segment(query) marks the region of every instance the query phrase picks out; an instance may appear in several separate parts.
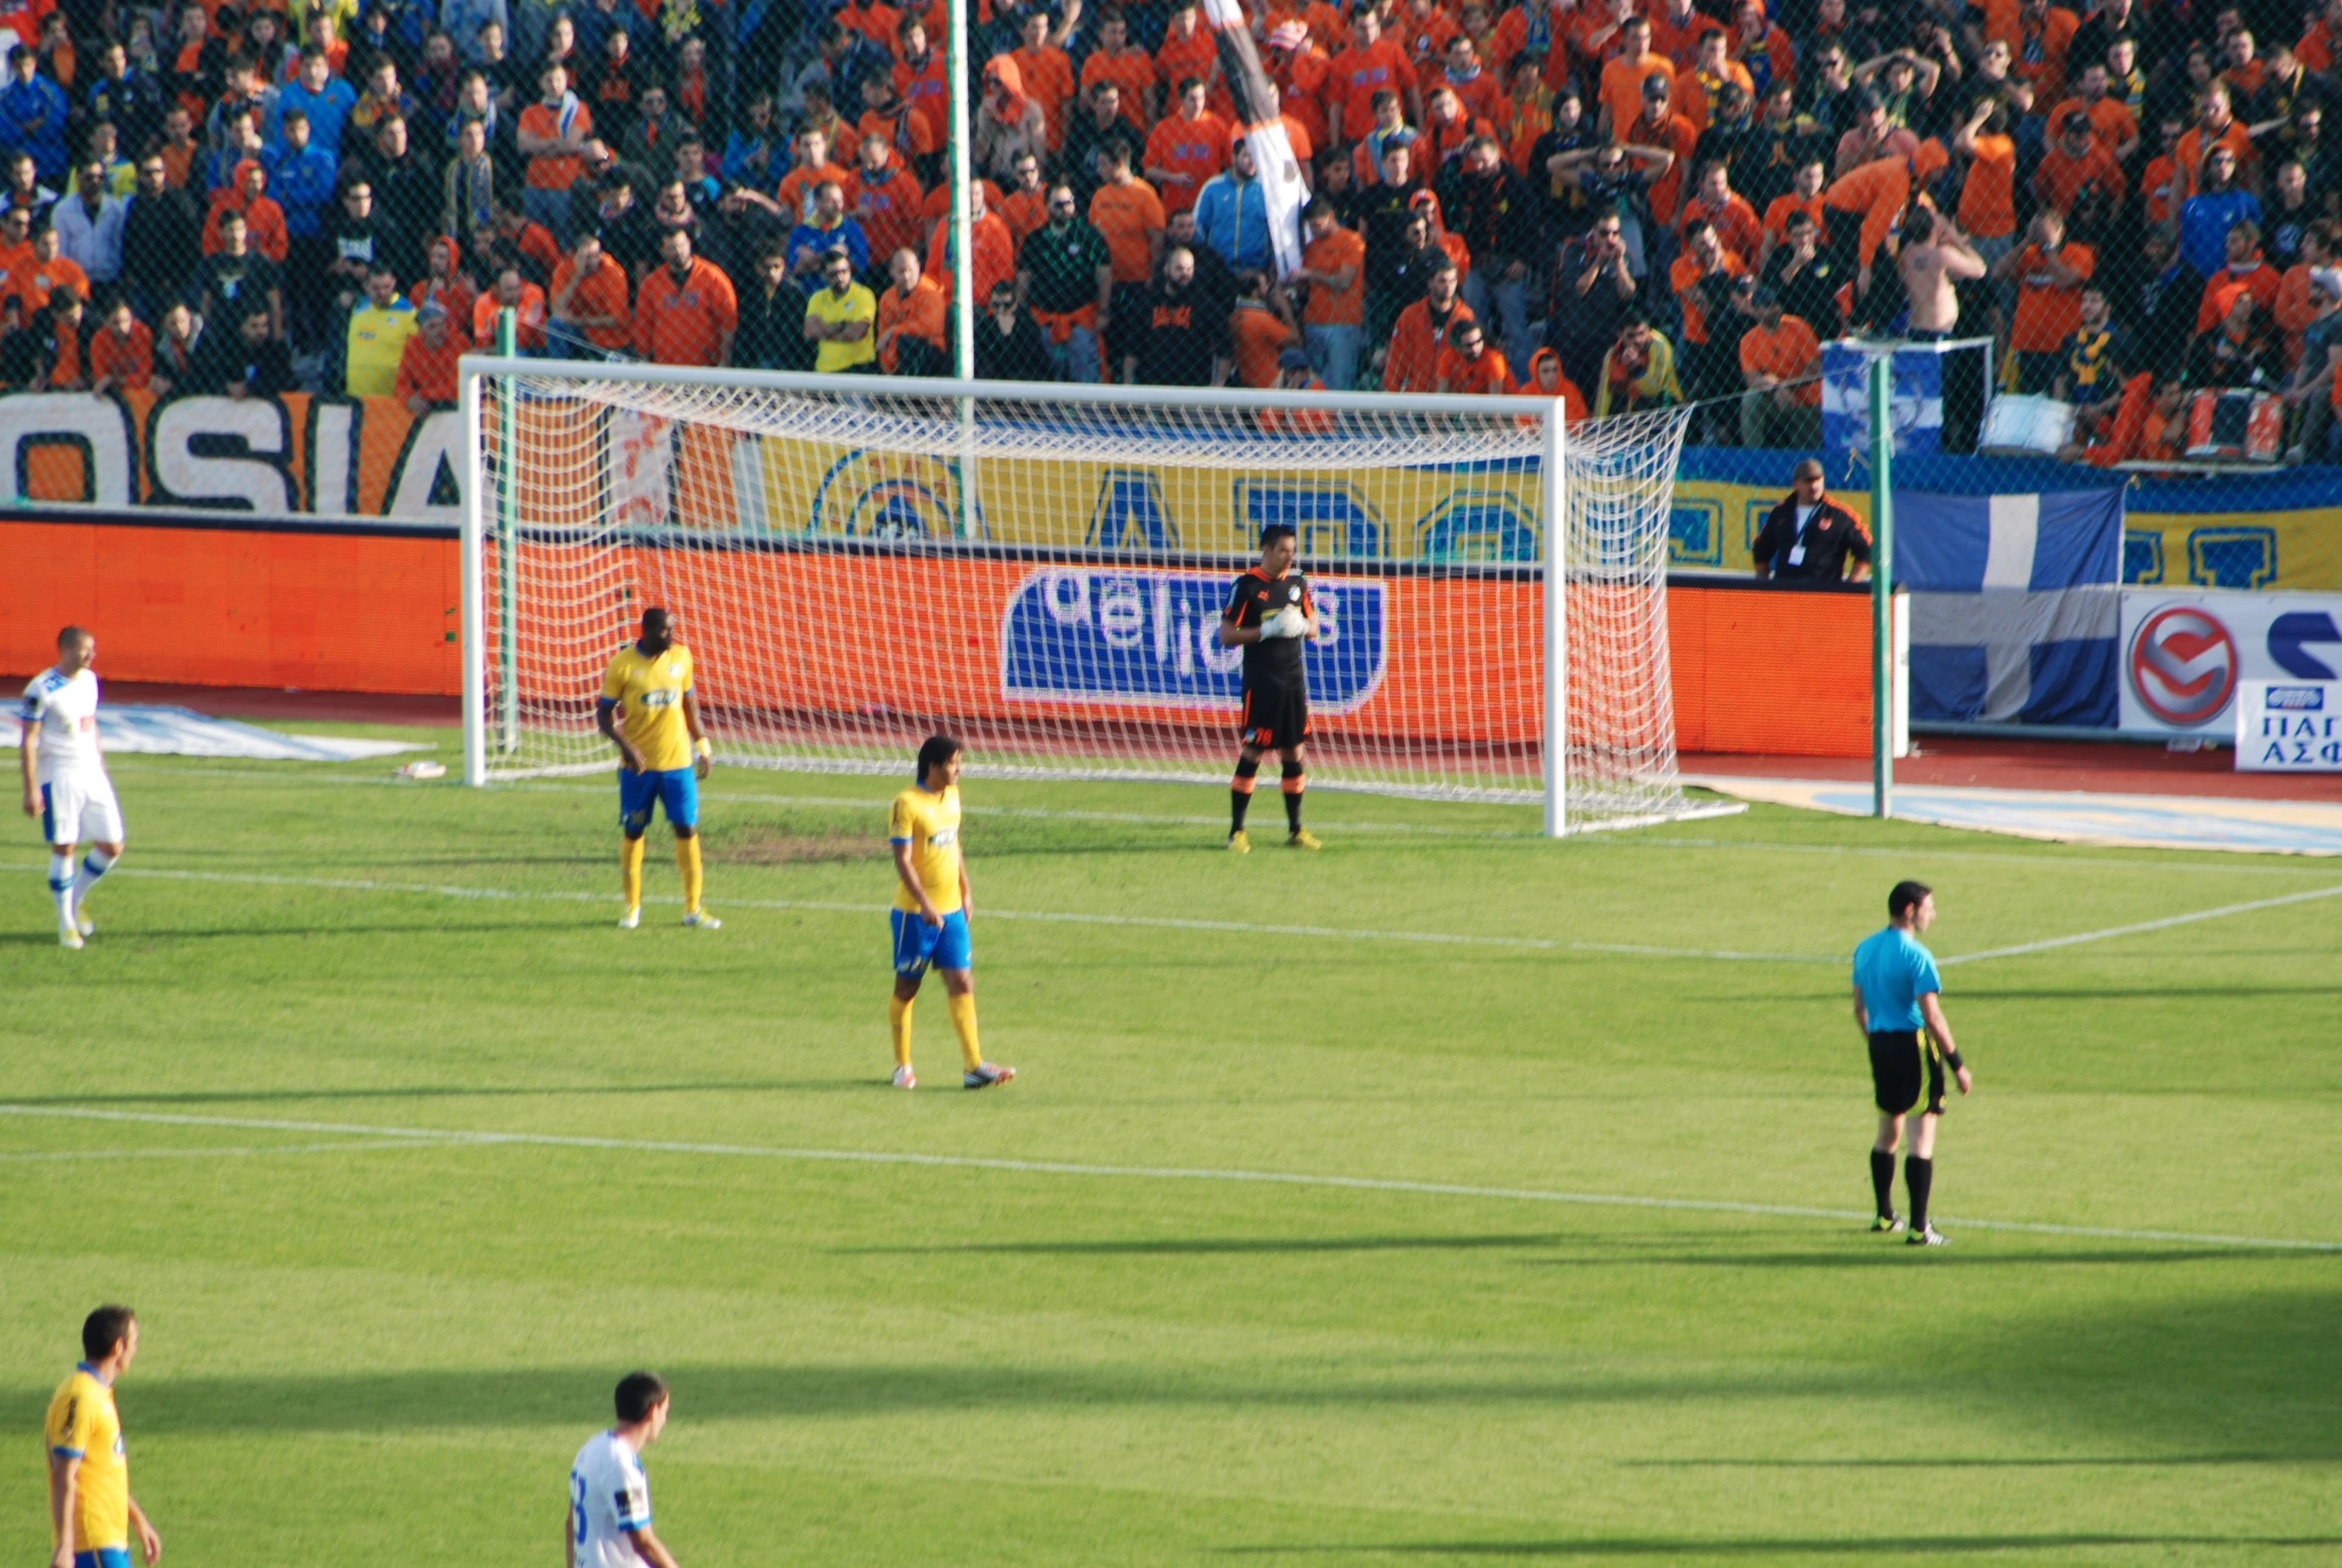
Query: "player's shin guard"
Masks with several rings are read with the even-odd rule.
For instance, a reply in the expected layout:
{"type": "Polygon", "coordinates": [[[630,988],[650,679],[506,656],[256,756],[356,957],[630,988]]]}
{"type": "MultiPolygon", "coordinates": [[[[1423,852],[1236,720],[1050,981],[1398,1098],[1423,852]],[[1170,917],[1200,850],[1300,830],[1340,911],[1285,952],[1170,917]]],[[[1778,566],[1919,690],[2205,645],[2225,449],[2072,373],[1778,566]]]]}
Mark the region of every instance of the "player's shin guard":
{"type": "Polygon", "coordinates": [[[1892,1216],[1892,1190],[1895,1163],[1893,1152],[1874,1149],[1870,1155],[1871,1174],[1875,1191],[1876,1213],[1883,1218],[1892,1216]]]}
{"type": "Polygon", "coordinates": [[[637,909],[641,903],[642,877],[645,848],[643,840],[639,838],[624,838],[621,847],[621,866],[622,896],[627,909],[637,909]]]}
{"type": "Polygon", "coordinates": [[[889,1009],[889,1020],[895,1064],[898,1068],[911,1066],[912,1057],[912,1035],[913,1001],[890,996],[889,1009]]]}
{"type": "Polygon", "coordinates": [[[1906,1156],[1905,1171],[1911,1205],[1910,1225],[1913,1236],[1923,1235],[1928,1229],[1933,1170],[1933,1161],[1915,1156],[1906,1156]]]}
{"type": "Polygon", "coordinates": [[[53,852],[50,863],[48,884],[56,904],[60,921],[71,922],[75,887],[75,875],[70,855],[53,852]]]}
{"type": "Polygon", "coordinates": [[[975,999],[972,994],[959,994],[948,997],[948,1006],[954,1027],[958,1035],[965,1071],[974,1073],[982,1063],[975,999]]]}
{"type": "Polygon", "coordinates": [[[1259,765],[1259,759],[1250,757],[1238,757],[1231,783],[1231,834],[1244,829],[1247,810],[1259,765]]]}
{"type": "Polygon", "coordinates": [[[702,860],[699,840],[695,835],[689,838],[680,838],[675,841],[675,857],[680,875],[686,914],[694,914],[700,911],[702,887],[702,860]]]}
{"type": "Polygon", "coordinates": [[[1282,763],[1280,785],[1283,795],[1289,831],[1297,833],[1301,825],[1301,808],[1306,779],[1303,764],[1287,760],[1282,763]]]}
{"type": "Polygon", "coordinates": [[[117,862],[118,858],[102,849],[93,849],[85,858],[73,884],[73,901],[77,909],[82,906],[89,893],[117,862]]]}

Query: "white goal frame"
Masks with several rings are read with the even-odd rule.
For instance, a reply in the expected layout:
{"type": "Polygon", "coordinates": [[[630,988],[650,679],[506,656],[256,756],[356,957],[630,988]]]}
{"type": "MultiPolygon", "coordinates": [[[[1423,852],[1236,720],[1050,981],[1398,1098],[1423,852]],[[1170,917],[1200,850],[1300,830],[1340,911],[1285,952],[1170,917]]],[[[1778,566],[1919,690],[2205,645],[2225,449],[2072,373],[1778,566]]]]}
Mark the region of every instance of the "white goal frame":
{"type": "MultiPolygon", "coordinates": [[[[793,392],[829,399],[918,398],[957,401],[967,431],[979,400],[1036,404],[1117,404],[1220,411],[1311,410],[1368,415],[1466,414],[1542,423],[1538,494],[1543,616],[1542,793],[1544,834],[1642,826],[1746,809],[1733,802],[1711,807],[1680,802],[1664,813],[1569,822],[1567,811],[1567,537],[1556,521],[1566,517],[1568,432],[1561,402],[1519,397],[1006,383],[958,380],[864,377],[559,361],[468,354],[459,363],[463,468],[460,564],[464,780],[475,788],[490,783],[488,666],[500,651],[488,645],[486,549],[490,528],[512,525],[488,515],[484,384],[492,379],[573,381],[582,387],[793,392]]],[[[514,605],[510,574],[498,573],[502,625],[510,625],[514,605]]],[[[515,727],[513,681],[499,682],[506,727],[515,727]]],[[[1662,680],[1664,672],[1664,580],[1658,585],[1662,680]]],[[[499,418],[510,419],[511,399],[498,399],[499,418]]],[[[504,450],[516,444],[507,424],[501,426],[504,450]]],[[[973,462],[960,465],[972,488],[973,462]]]]}

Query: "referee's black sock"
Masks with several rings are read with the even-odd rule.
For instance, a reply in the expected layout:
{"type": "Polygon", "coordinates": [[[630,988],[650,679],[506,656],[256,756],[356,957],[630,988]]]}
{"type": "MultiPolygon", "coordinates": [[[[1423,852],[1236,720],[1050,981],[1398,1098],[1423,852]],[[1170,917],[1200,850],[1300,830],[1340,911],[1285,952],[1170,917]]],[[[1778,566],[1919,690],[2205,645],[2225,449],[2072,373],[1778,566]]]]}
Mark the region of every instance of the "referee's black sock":
{"type": "Polygon", "coordinates": [[[1231,786],[1231,834],[1243,831],[1249,802],[1259,765],[1258,758],[1238,757],[1231,786]]]}
{"type": "Polygon", "coordinates": [[[1303,764],[1287,760],[1281,764],[1281,783],[1289,832],[1298,833],[1300,829],[1302,797],[1305,786],[1305,774],[1303,764]]]}
{"type": "Polygon", "coordinates": [[[1875,1193],[1877,1214],[1883,1218],[1892,1216],[1892,1189],[1895,1167],[1893,1152],[1874,1149],[1869,1157],[1875,1193]]]}
{"type": "Polygon", "coordinates": [[[1905,1168],[1912,1208],[1910,1219],[1911,1230],[1915,1235],[1924,1233],[1928,1226],[1929,1210],[1933,1171],[1933,1161],[1915,1156],[1907,1156],[1905,1168]]]}

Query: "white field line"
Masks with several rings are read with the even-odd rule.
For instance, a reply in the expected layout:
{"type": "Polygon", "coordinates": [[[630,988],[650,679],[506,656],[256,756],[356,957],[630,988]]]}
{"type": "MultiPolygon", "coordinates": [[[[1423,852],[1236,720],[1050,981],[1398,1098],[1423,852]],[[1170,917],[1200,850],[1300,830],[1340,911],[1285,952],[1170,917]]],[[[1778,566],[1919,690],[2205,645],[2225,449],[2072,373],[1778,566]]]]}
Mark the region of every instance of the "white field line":
{"type": "MultiPolygon", "coordinates": [[[[525,1147],[634,1154],[972,1170],[1011,1174],[1149,1181],[1194,1181],[1274,1185],[1507,1201],[1849,1221],[1869,1220],[1869,1212],[1811,1206],[1567,1191],[1277,1172],[1130,1166],[881,1152],[828,1150],[294,1121],[0,1104],[0,1116],[412,1140],[442,1147],[525,1147]]],[[[2239,1248],[2342,1253],[2342,1242],[1938,1216],[1941,1225],[2020,1233],[2239,1248]]]]}
{"type": "MultiPolygon", "coordinates": [[[[1594,953],[1736,962],[1836,964],[1846,961],[1843,955],[1779,953],[1371,929],[1059,912],[987,909],[982,918],[1009,921],[1487,948],[1521,951],[1594,953]]],[[[597,893],[397,882],[358,878],[317,878],[124,866],[114,874],[165,880],[446,897],[458,899],[606,903],[609,897],[597,893]]],[[[2342,895],[2342,883],[2326,887],[2111,928],[1940,958],[1939,965],[2020,956],[2342,895]]],[[[729,908],[876,915],[890,906],[816,900],[725,900],[729,908]]],[[[16,863],[0,870],[32,873],[46,868],[16,863]]],[[[645,902],[675,905],[675,897],[652,897],[645,902]]]]}
{"type": "MultiPolygon", "coordinates": [[[[1586,835],[1568,842],[1585,847],[1704,850],[1716,849],[1913,861],[1971,861],[2014,864],[2264,876],[2309,876],[2331,874],[2327,867],[2285,864],[2232,864],[2225,860],[2161,860],[1928,848],[1801,844],[1661,836],[1646,830],[1631,833],[1586,835]]],[[[967,816],[1171,826],[1218,827],[1225,816],[1094,811],[969,805],[962,808],[967,816]]],[[[395,779],[204,768],[203,781],[408,789],[433,787],[395,779]]],[[[1538,841],[1544,836],[1536,832],[1375,821],[1339,821],[1335,831],[1503,841],[1538,841]]],[[[883,811],[891,798],[748,794],[720,791],[708,797],[727,803],[883,811]]],[[[607,794],[606,786],[539,782],[495,785],[500,793],[607,794]]],[[[113,773],[188,776],[192,769],[128,764],[110,767],[113,773]]],[[[2172,854],[2226,855],[2220,851],[2172,850],[2172,854]]]]}
{"type": "Polygon", "coordinates": [[[2296,893],[2095,931],[1958,955],[1940,960],[1939,964],[1952,964],[2023,955],[2124,936],[2167,929],[2233,915],[2307,902],[2342,895],[2342,883],[2296,893]]]}
{"type": "Polygon", "coordinates": [[[434,1140],[411,1138],[395,1138],[388,1140],[345,1140],[329,1143],[264,1147],[234,1147],[166,1149],[34,1151],[0,1153],[0,1163],[34,1163],[91,1161],[259,1158],[279,1156],[415,1150],[448,1147],[470,1140],[434,1140]]]}
{"type": "MultiPolygon", "coordinates": [[[[1014,911],[985,908],[981,919],[1252,935],[1266,935],[1551,952],[1573,951],[1756,962],[1837,963],[1838,955],[1764,953],[1595,943],[1443,933],[1059,912],[1014,911]]],[[[446,897],[459,899],[614,904],[608,894],[555,890],[538,891],[476,886],[392,882],[373,879],[300,877],[123,866],[111,875],[177,881],[446,897]]],[[[881,916],[892,906],[839,901],[726,899],[725,908],[881,916]]],[[[43,871],[44,867],[18,863],[0,869],[21,872],[43,871]]],[[[672,896],[647,898],[646,903],[680,905],[672,896]]]]}

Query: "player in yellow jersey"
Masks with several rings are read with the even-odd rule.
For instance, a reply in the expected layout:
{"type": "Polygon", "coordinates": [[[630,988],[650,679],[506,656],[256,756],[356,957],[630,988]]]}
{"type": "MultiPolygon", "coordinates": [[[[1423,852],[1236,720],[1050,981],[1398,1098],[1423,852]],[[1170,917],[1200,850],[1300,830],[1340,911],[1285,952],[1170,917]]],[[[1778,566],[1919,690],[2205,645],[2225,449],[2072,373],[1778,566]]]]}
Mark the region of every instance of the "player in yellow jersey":
{"type": "Polygon", "coordinates": [[[82,1329],[83,1360],[59,1388],[50,1405],[45,1426],[53,1545],[52,1568],[130,1568],[129,1542],[134,1528],[146,1563],[155,1564],[162,1551],[161,1539],[129,1491],[125,1444],[113,1394],[114,1383],[130,1368],[138,1349],[138,1324],[131,1308],[106,1304],[88,1314],[82,1329]]]}
{"type": "Polygon", "coordinates": [[[711,753],[693,693],[693,663],[688,649],[675,640],[673,618],[665,608],[644,610],[639,640],[615,654],[606,669],[597,709],[597,726],[620,750],[621,862],[625,911],[618,925],[629,930],[639,926],[644,838],[655,806],[663,810],[672,829],[685,906],[683,926],[718,930],[722,922],[701,911],[702,861],[696,831],[698,808],[697,782],[709,775],[711,753]]]}
{"type": "Polygon", "coordinates": [[[968,919],[973,904],[959,837],[961,809],[958,787],[965,750],[955,738],[938,733],[925,740],[918,755],[918,785],[900,792],[891,806],[889,836],[899,883],[891,919],[896,978],[889,1012],[895,1061],[894,1086],[906,1090],[917,1086],[911,1059],[913,1003],[930,966],[943,972],[951,1017],[961,1045],[964,1089],[976,1090],[1010,1082],[1016,1070],[983,1061],[980,1048],[972,974],[972,947],[968,919]]]}

